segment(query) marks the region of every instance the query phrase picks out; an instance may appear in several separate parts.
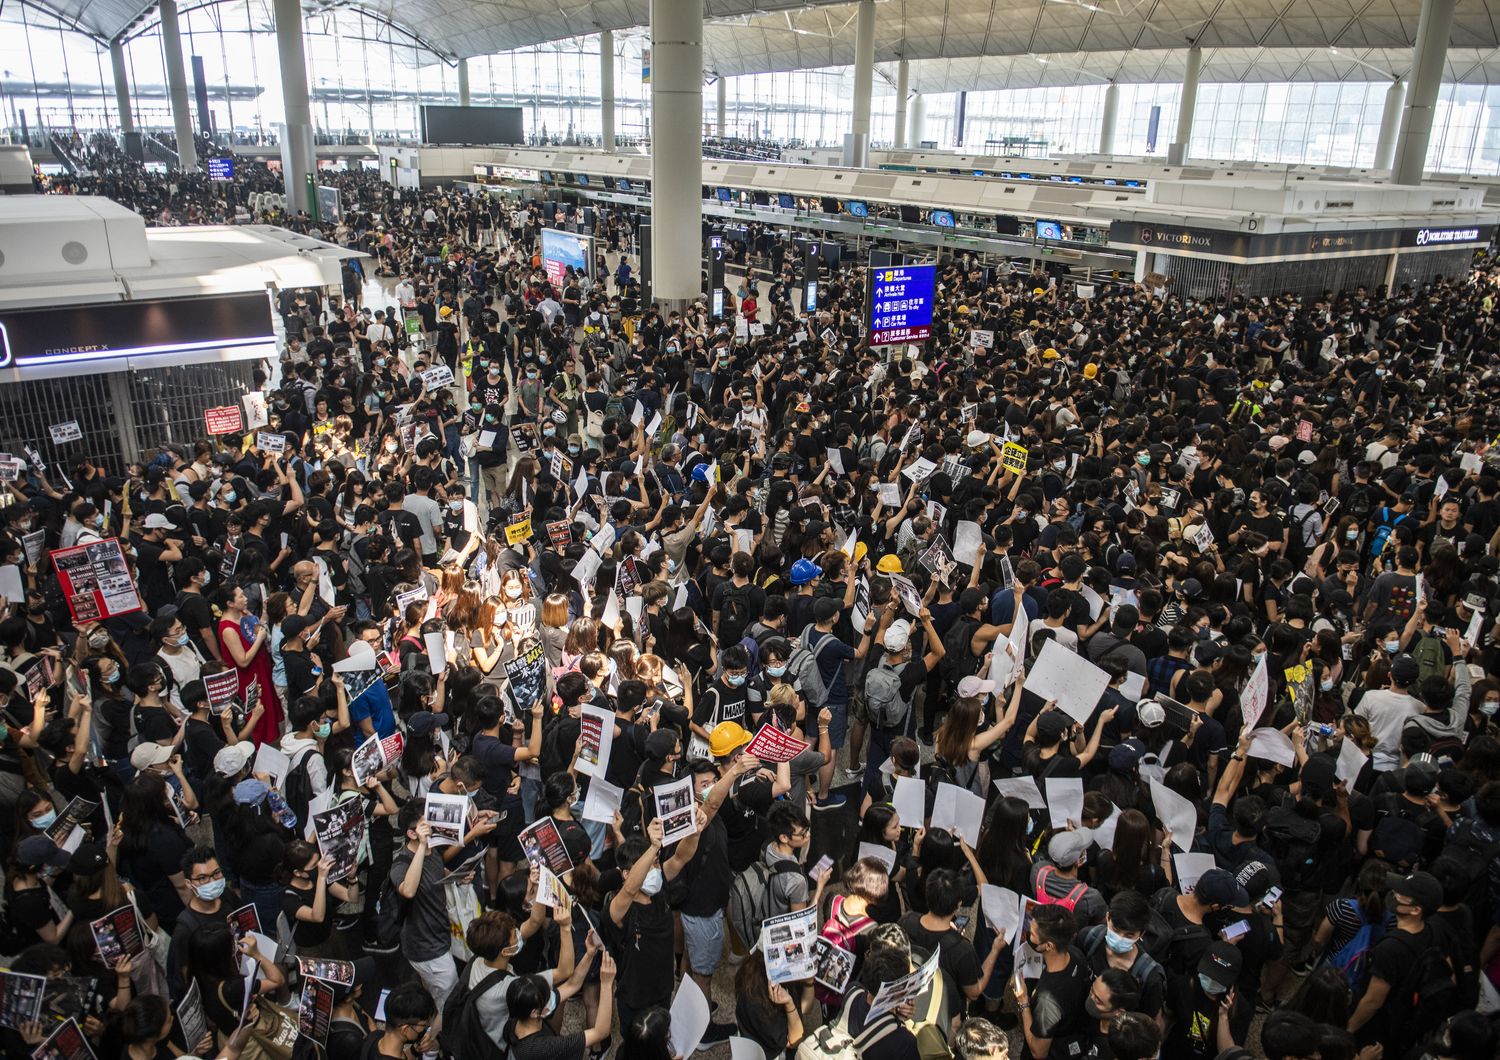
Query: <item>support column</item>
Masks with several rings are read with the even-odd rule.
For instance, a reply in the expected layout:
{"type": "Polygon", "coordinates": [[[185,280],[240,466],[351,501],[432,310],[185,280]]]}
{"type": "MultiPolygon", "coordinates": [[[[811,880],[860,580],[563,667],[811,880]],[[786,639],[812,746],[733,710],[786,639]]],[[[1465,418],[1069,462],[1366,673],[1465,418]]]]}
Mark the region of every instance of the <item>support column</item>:
{"type": "Polygon", "coordinates": [[[1111,81],[1106,88],[1098,151],[1100,155],[1114,155],[1115,146],[1119,101],[1119,88],[1117,82],[1111,81]]]}
{"type": "Polygon", "coordinates": [[[925,131],[925,112],[926,106],[924,94],[917,93],[912,96],[910,104],[909,134],[908,141],[910,148],[914,150],[920,150],[923,142],[925,131]]]}
{"type": "Polygon", "coordinates": [[[1392,170],[1392,181],[1401,184],[1417,184],[1421,182],[1425,167],[1436,103],[1444,71],[1456,0],[1424,0],[1420,16],[1413,58],[1411,80],[1396,146],[1392,170]]]}
{"type": "Polygon", "coordinates": [[[127,135],[133,134],[135,128],[131,106],[129,81],[126,66],[123,42],[119,39],[110,42],[110,54],[121,133],[127,135]]]}
{"type": "Polygon", "coordinates": [[[457,66],[458,94],[458,101],[460,106],[469,106],[471,102],[471,95],[468,62],[467,58],[459,58],[457,66]]]}
{"type": "Polygon", "coordinates": [[[1202,58],[1201,47],[1194,45],[1187,50],[1187,66],[1181,91],[1179,112],[1175,140],[1168,148],[1168,165],[1182,166],[1186,159],[1191,139],[1202,58]]]}
{"type": "Polygon", "coordinates": [[[1406,79],[1396,79],[1388,88],[1385,99],[1379,131],[1374,162],[1374,169],[1389,170],[1392,166],[1406,93],[1406,79]]]}
{"type": "Polygon", "coordinates": [[[312,212],[308,184],[314,169],[314,152],[300,0],[274,0],[273,6],[284,107],[284,123],[281,142],[284,185],[289,215],[312,212]]]}
{"type": "Polygon", "coordinates": [[[716,112],[715,135],[721,138],[726,137],[727,93],[727,80],[721,73],[716,80],[716,112]]]}
{"type": "Polygon", "coordinates": [[[651,165],[652,187],[651,241],[651,290],[656,301],[667,308],[680,308],[702,293],[701,262],[702,222],[703,0],[651,0],[651,165]]]}
{"type": "Polygon", "coordinates": [[[615,52],[613,34],[612,30],[602,30],[600,36],[601,129],[601,146],[604,151],[612,153],[615,149],[615,52]]]}
{"type": "Polygon", "coordinates": [[[868,162],[868,149],[871,127],[875,38],[875,0],[860,0],[857,8],[852,119],[850,133],[845,142],[843,161],[845,166],[864,167],[868,162]]]}
{"type": "Polygon", "coordinates": [[[909,60],[901,59],[898,63],[894,130],[893,145],[898,151],[907,147],[907,99],[909,92],[909,60]]]}
{"type": "Polygon", "coordinates": [[[179,167],[186,171],[196,170],[197,166],[196,150],[185,75],[176,0],[159,0],[160,26],[170,101],[178,147],[179,167]]]}

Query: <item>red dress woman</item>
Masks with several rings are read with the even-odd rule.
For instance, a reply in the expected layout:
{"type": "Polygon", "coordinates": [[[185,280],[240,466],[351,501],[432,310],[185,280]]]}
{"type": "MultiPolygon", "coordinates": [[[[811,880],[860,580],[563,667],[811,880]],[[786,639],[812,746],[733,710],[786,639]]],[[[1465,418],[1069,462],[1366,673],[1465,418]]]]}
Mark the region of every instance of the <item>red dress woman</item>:
{"type": "Polygon", "coordinates": [[[218,626],[218,636],[223,658],[234,665],[237,673],[239,690],[243,700],[247,687],[257,680],[263,712],[252,733],[252,741],[258,745],[264,743],[278,744],[281,734],[282,708],[273,683],[273,670],[268,641],[268,625],[260,621],[253,638],[247,642],[241,625],[248,602],[243,589],[236,587],[231,598],[225,602],[218,626]]]}

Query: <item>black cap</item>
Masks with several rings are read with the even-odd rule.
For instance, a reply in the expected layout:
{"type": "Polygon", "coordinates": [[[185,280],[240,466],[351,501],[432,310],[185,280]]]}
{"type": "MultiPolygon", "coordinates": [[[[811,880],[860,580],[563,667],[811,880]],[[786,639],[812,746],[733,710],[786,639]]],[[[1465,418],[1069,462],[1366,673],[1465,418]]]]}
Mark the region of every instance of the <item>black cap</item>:
{"type": "Polygon", "coordinates": [[[1424,917],[1432,914],[1442,905],[1443,893],[1442,886],[1436,878],[1429,873],[1419,871],[1406,876],[1395,874],[1388,876],[1387,883],[1394,895],[1404,899],[1420,908],[1424,917]]]}
{"type": "Polygon", "coordinates": [[[1233,988],[1237,983],[1241,972],[1243,961],[1239,948],[1228,942],[1218,941],[1212,943],[1201,959],[1198,966],[1198,975],[1206,977],[1226,990],[1233,988]]]}
{"type": "Polygon", "coordinates": [[[282,620],[281,629],[284,640],[291,640],[297,638],[311,625],[306,617],[299,615],[291,615],[282,620]]]}
{"type": "Polygon", "coordinates": [[[1200,902],[1208,905],[1242,907],[1248,905],[1250,901],[1246,888],[1238,883],[1235,877],[1226,870],[1215,868],[1207,871],[1200,877],[1194,887],[1193,892],[1200,902]]]}

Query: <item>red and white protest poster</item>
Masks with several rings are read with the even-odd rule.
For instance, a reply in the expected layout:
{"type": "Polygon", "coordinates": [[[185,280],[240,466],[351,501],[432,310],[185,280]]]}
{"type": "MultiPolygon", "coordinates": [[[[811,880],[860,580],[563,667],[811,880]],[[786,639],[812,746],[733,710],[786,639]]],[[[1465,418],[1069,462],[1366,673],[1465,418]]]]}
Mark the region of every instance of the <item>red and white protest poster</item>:
{"type": "Polygon", "coordinates": [[[778,763],[790,761],[809,747],[809,743],[776,729],[772,724],[765,723],[746,747],[746,753],[762,761],[778,763]]]}
{"type": "Polygon", "coordinates": [[[97,621],[141,610],[143,605],[118,540],[110,538],[65,549],[54,549],[50,554],[61,590],[75,622],[97,621]]]}
{"type": "Polygon", "coordinates": [[[207,409],[204,414],[206,431],[209,436],[239,433],[243,431],[243,420],[241,408],[237,406],[221,406],[207,409]]]}

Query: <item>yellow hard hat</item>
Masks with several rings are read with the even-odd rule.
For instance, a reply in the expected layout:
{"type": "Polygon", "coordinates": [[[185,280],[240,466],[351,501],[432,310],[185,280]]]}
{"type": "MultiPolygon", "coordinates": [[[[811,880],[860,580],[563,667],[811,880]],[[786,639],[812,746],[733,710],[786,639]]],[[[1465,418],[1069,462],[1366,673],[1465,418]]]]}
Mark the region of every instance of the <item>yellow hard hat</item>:
{"type": "Polygon", "coordinates": [[[1038,287],[1033,289],[1033,294],[1037,296],[1041,296],[1045,294],[1044,288],[1038,287]]]}
{"type": "Polygon", "coordinates": [[[885,554],[878,561],[876,566],[877,572],[884,574],[900,573],[904,572],[902,563],[898,556],[894,554],[885,554]]]}
{"type": "Polygon", "coordinates": [[[966,314],[969,312],[969,308],[965,305],[960,305],[957,310],[959,314],[966,314]]]}
{"type": "Polygon", "coordinates": [[[1060,355],[1056,349],[1051,347],[1049,347],[1044,350],[1043,356],[1044,360],[1049,360],[1058,359],[1060,355]]]}
{"type": "Polygon", "coordinates": [[[1098,370],[1098,365],[1094,363],[1090,363],[1084,366],[1083,373],[1084,377],[1091,380],[1097,376],[1098,370]]]}
{"type": "Polygon", "coordinates": [[[738,749],[751,741],[752,735],[738,723],[731,721],[724,721],[715,726],[710,732],[709,749],[713,758],[726,758],[738,749]]]}
{"type": "Polygon", "coordinates": [[[868,552],[868,547],[866,543],[862,541],[857,541],[855,545],[853,560],[857,564],[863,560],[868,552]]]}

